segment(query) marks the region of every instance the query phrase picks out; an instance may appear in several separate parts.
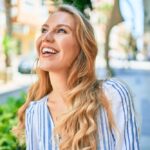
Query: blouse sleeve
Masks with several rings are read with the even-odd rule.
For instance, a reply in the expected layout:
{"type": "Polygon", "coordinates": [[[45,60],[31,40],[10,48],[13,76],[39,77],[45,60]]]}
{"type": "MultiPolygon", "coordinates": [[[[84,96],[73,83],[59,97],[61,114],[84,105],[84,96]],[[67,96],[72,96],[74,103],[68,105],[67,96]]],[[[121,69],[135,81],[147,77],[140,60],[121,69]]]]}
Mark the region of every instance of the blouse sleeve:
{"type": "Polygon", "coordinates": [[[107,80],[104,84],[104,90],[105,94],[110,102],[112,106],[112,110],[114,119],[116,124],[117,129],[119,132],[118,136],[114,136],[115,140],[115,150],[139,150],[139,137],[138,133],[137,124],[135,117],[135,114],[134,107],[131,95],[127,86],[118,80],[114,79],[110,79],[112,80],[107,80]]]}
{"type": "Polygon", "coordinates": [[[36,107],[36,102],[30,102],[30,104],[26,111],[25,116],[25,123],[26,139],[26,150],[32,150],[34,149],[39,150],[39,142],[37,134],[38,134],[37,130],[36,129],[37,124],[38,126],[37,116],[35,112],[37,105],[36,107]]]}
{"type": "Polygon", "coordinates": [[[34,115],[34,102],[31,102],[27,109],[26,108],[25,117],[25,124],[26,138],[26,149],[28,150],[32,149],[32,148],[31,139],[32,141],[31,136],[32,138],[31,132],[32,134],[31,129],[32,131],[32,126],[34,115]]]}

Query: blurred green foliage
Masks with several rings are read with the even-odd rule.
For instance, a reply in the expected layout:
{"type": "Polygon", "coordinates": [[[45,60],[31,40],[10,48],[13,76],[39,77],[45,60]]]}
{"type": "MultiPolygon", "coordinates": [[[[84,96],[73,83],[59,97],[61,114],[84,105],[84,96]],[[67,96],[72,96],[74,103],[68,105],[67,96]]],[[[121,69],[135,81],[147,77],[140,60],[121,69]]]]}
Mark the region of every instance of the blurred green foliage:
{"type": "Polygon", "coordinates": [[[1,104],[0,107],[0,150],[25,150],[25,145],[21,146],[19,146],[19,143],[15,136],[13,135],[11,131],[13,127],[17,124],[17,112],[19,107],[24,103],[26,95],[24,94],[26,93],[21,93],[19,97],[18,98],[12,97],[8,98],[7,102],[5,104],[1,104]]]}
{"type": "Polygon", "coordinates": [[[16,51],[17,46],[17,42],[15,38],[11,36],[5,34],[3,37],[2,43],[3,49],[4,54],[7,55],[15,52],[16,53],[17,53],[17,49],[16,51]]]}
{"type": "Polygon", "coordinates": [[[86,16],[84,17],[87,17],[89,19],[90,16],[89,15],[86,11],[85,13],[86,8],[90,8],[91,11],[93,9],[91,0],[62,0],[60,3],[60,0],[54,0],[54,2],[56,6],[62,3],[65,4],[73,5],[75,7],[86,16]]]}
{"type": "Polygon", "coordinates": [[[71,4],[75,6],[77,8],[83,13],[84,13],[84,11],[87,7],[91,9],[92,9],[92,5],[91,0],[63,0],[63,3],[67,4],[71,4]]]}
{"type": "Polygon", "coordinates": [[[108,24],[107,23],[108,19],[111,13],[113,6],[113,4],[107,2],[103,2],[101,5],[97,6],[97,10],[99,11],[100,15],[99,16],[98,23],[108,24]]]}
{"type": "Polygon", "coordinates": [[[7,67],[11,65],[10,59],[10,55],[13,54],[15,53],[13,52],[17,53],[17,41],[11,36],[6,34],[3,36],[2,45],[3,50],[5,57],[5,63],[7,67]]]}

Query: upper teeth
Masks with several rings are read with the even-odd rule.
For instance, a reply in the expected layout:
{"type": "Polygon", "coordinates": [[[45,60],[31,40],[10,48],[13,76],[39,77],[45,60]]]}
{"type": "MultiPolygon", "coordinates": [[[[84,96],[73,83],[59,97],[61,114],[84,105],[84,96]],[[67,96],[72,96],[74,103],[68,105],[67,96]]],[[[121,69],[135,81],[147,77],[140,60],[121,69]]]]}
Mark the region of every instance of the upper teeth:
{"type": "Polygon", "coordinates": [[[44,53],[48,52],[51,53],[56,53],[56,51],[50,48],[43,48],[42,51],[44,53]]]}

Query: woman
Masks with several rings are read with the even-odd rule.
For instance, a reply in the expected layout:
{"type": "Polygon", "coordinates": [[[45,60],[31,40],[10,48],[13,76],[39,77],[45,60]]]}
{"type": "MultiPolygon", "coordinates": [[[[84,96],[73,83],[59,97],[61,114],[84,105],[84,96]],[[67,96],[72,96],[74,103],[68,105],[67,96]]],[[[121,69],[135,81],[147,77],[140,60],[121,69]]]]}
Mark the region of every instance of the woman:
{"type": "Polygon", "coordinates": [[[36,83],[30,88],[26,102],[19,110],[19,125],[17,129],[19,136],[25,127],[26,134],[26,142],[27,150],[54,150],[52,149],[68,150],[135,150],[139,149],[138,134],[131,97],[127,87],[117,80],[111,79],[103,81],[97,81],[95,73],[95,60],[97,53],[97,47],[92,26],[84,16],[72,6],[62,5],[52,14],[49,17],[46,22],[42,25],[41,34],[37,41],[38,65],[37,73],[39,77],[36,83]]]}

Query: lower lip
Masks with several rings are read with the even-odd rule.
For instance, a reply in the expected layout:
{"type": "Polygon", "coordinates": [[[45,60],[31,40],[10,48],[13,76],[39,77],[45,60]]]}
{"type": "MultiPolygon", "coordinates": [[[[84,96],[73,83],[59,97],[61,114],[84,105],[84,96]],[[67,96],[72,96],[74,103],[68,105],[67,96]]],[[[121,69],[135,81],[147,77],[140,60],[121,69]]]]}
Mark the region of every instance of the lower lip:
{"type": "Polygon", "coordinates": [[[49,54],[45,53],[47,54],[42,54],[43,57],[48,57],[56,55],[58,53],[54,54],[49,54]]]}

